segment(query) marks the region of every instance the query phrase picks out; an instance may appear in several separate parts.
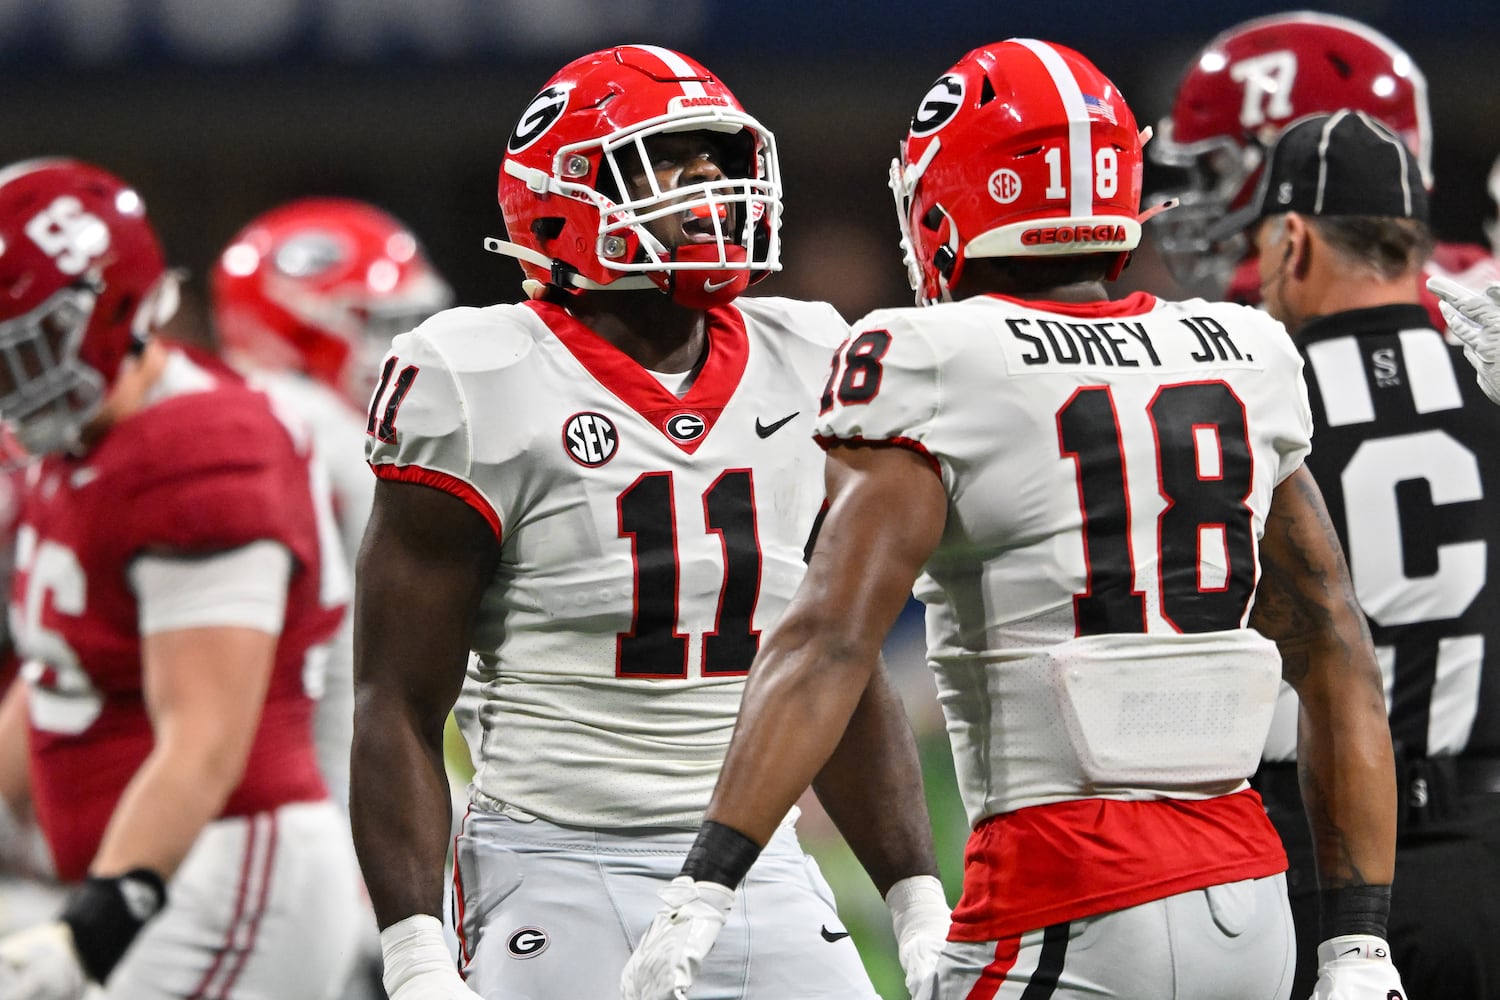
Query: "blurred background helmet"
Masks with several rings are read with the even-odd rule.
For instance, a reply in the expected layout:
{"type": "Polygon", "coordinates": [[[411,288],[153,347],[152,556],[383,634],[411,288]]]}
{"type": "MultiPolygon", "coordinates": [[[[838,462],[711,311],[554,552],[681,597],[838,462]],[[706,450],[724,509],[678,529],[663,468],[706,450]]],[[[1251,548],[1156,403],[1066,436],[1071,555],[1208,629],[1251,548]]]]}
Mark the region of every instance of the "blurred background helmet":
{"type": "Polygon", "coordinates": [[[1347,109],[1364,111],[1399,135],[1417,157],[1426,186],[1431,189],[1431,133],[1426,80],[1409,56],[1386,36],[1355,20],[1323,13],[1294,12],[1250,20],[1222,32],[1194,57],[1178,85],[1170,114],[1163,119],[1147,152],[1152,162],[1184,172],[1180,185],[1162,195],[1176,197],[1181,205],[1153,223],[1153,237],[1175,279],[1188,290],[1206,295],[1220,295],[1248,248],[1242,235],[1217,244],[1205,236],[1207,227],[1248,200],[1257,185],[1267,150],[1286,124],[1308,115],[1347,109]]]}
{"type": "Polygon", "coordinates": [[[341,392],[360,411],[367,406],[381,359],[393,338],[450,305],[454,296],[409,229],[390,214],[365,202],[341,198],[306,198],[276,207],[248,223],[219,255],[212,274],[212,310],[218,338],[226,356],[242,367],[301,372],[341,392]]]}
{"type": "Polygon", "coordinates": [[[65,450],[76,444],[82,428],[98,413],[124,359],[173,316],[178,303],[178,277],[165,266],[164,256],[140,195],[124,181],[95,166],[66,158],[25,161],[0,171],[0,355],[0,414],[14,438],[31,455],[65,450]]]}

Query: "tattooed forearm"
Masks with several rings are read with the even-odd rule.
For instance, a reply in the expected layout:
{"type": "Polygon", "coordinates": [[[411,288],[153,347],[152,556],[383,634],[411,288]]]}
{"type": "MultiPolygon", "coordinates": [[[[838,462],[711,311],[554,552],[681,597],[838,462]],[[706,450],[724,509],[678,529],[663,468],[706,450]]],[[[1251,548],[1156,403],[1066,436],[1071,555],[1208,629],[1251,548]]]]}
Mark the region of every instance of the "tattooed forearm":
{"type": "Polygon", "coordinates": [[[1358,864],[1344,831],[1333,815],[1316,769],[1304,759],[1298,762],[1299,781],[1317,858],[1319,888],[1325,890],[1337,889],[1370,884],[1358,864]]]}

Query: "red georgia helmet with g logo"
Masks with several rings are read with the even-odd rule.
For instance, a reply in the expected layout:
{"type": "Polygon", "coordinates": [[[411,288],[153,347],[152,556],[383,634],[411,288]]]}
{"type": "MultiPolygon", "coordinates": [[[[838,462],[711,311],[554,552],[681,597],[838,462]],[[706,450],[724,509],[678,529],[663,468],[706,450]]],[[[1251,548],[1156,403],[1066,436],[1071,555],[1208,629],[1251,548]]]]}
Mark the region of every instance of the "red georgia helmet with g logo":
{"type": "Polygon", "coordinates": [[[510,240],[487,239],[486,248],[520,259],[531,291],[547,283],[566,289],[634,289],[658,287],[686,306],[702,308],[732,300],[754,280],[780,268],[781,187],[774,138],[709,70],[683,54],[657,46],[633,45],[602,50],[577,59],[558,72],[524,110],[509,140],[499,179],[499,200],[510,240]],[[722,177],[664,192],[648,169],[649,193],[633,198],[628,194],[627,175],[649,161],[644,143],[654,135],[699,131],[715,133],[735,152],[722,177]],[[646,229],[649,222],[686,213],[713,222],[714,240],[668,249],[646,229]]]}
{"type": "Polygon", "coordinates": [[[1258,182],[1266,151],[1286,124],[1309,115],[1346,109],[1364,111],[1399,134],[1416,156],[1424,179],[1431,188],[1429,111],[1425,78],[1409,56],[1386,36],[1355,20],[1322,13],[1297,12],[1252,19],[1219,34],[1196,56],[1180,80],[1171,112],[1162,120],[1149,150],[1152,161],[1189,171],[1184,190],[1169,192],[1181,206],[1157,222],[1153,232],[1175,277],[1189,290],[1218,295],[1247,248],[1242,237],[1217,246],[1203,235],[1207,227],[1248,199],[1258,182]]]}
{"type": "Polygon", "coordinates": [[[228,355],[238,362],[265,369],[302,371],[337,390],[361,411],[368,403],[380,360],[395,335],[407,331],[451,303],[452,294],[406,226],[380,208],[354,199],[321,197],[301,199],[270,210],[245,225],[219,256],[212,274],[212,304],[217,333],[228,355]]]}
{"type": "Polygon", "coordinates": [[[937,81],[923,98],[890,171],[910,278],[920,304],[947,300],[968,258],[1117,253],[1114,276],[1140,239],[1141,143],[1134,117],[1115,86],[1082,55],[1065,47],[1031,39],[1014,39],[972,50],[937,81]]]}
{"type": "Polygon", "coordinates": [[[64,158],[21,162],[0,171],[0,355],[0,417],[20,444],[33,455],[64,450],[74,445],[83,426],[97,413],[124,360],[173,315],[179,300],[176,275],[167,270],[159,243],[137,191],[98,167],[64,158]]]}

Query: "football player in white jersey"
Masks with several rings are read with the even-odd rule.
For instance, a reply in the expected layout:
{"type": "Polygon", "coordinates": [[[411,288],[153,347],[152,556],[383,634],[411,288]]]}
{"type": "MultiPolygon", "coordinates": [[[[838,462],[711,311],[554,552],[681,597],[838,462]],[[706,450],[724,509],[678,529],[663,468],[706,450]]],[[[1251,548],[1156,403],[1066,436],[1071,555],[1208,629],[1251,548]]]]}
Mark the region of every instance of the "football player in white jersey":
{"type": "MultiPolygon", "coordinates": [[[[811,439],[820,389],[848,328],[828,304],[740,296],[752,281],[779,268],[780,185],[774,140],[710,71],[679,53],[652,46],[623,46],[586,55],[563,68],[525,109],[507,145],[498,191],[509,237],[488,246],[522,261],[528,302],[445,311],[395,341],[381,368],[366,426],[369,459],[380,481],[358,564],[355,733],[351,777],[354,835],[382,931],[386,987],[396,1000],[433,997],[607,997],[685,856],[714,785],[760,636],[783,610],[805,571],[804,554],[823,503],[822,455],[811,439]],[[440,935],[441,871],[450,840],[440,738],[473,649],[482,693],[477,771],[455,853],[452,917],[461,951],[457,971],[440,935]]],[[[883,678],[864,689],[849,730],[861,753],[837,753],[811,782],[891,905],[907,969],[920,976],[940,948],[949,913],[938,883],[913,740],[900,701],[883,678]]],[[[874,993],[824,881],[797,843],[790,801],[738,900],[713,911],[726,945],[703,971],[704,996],[874,998],[874,993]]]]}
{"type": "MultiPolygon", "coordinates": [[[[218,257],[211,276],[211,306],[218,344],[226,359],[309,429],[321,471],[325,469],[342,547],[351,571],[371,506],[375,482],[363,457],[366,410],[380,363],[393,337],[452,304],[452,293],[407,225],[378,207],[355,199],[325,196],[296,199],[258,215],[235,234],[218,257]]],[[[334,802],[347,810],[349,757],[353,722],[352,612],[342,620],[318,676],[314,730],[319,762],[334,802]]],[[[345,999],[379,995],[380,960],[373,918],[363,922],[360,958],[345,999]]]]}
{"type": "MultiPolygon", "coordinates": [[[[363,458],[366,411],[380,362],[394,337],[452,304],[452,290],[440,276],[408,226],[376,206],[349,198],[307,197],[277,206],[245,224],[219,255],[212,273],[212,313],[219,346],[228,361],[309,427],[320,462],[326,467],[344,552],[351,563],[362,539],[375,482],[363,458]]],[[[330,651],[315,723],[320,759],[334,801],[347,803],[348,756],[352,725],[352,651],[346,622],[330,651]]]]}
{"type": "MultiPolygon", "coordinates": [[[[859,322],[824,391],[817,433],[827,449],[830,507],[798,593],[757,654],[734,739],[698,839],[677,883],[684,898],[723,898],[752,856],[733,845],[766,842],[780,814],[828,754],[912,585],[927,606],[929,649],[970,823],[963,890],[945,948],[920,998],[1287,997],[1293,945],[1281,845],[1246,777],[1255,770],[1281,676],[1302,695],[1304,784],[1324,885],[1335,908],[1317,997],[1402,997],[1382,936],[1395,829],[1394,772],[1378,667],[1317,489],[1303,467],[1311,426],[1300,360],[1280,324],[1242,305],[1105,296],[1140,236],[1141,134],[1117,89],[1079,53],[1034,39],[1013,39],[973,51],[940,78],[922,101],[891,173],[914,286],[926,308],[877,311],[859,322]]],[[[626,997],[667,1000],[702,959],[714,933],[699,907],[666,907],[626,968],[626,997]]]]}

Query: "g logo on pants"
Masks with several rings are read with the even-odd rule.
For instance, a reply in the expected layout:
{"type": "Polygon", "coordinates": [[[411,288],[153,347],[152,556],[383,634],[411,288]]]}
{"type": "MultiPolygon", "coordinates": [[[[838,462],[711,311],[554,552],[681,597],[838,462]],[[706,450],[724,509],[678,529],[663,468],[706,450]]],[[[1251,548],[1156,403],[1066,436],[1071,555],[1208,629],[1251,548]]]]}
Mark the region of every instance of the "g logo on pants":
{"type": "Polygon", "coordinates": [[[527,926],[519,929],[512,933],[507,942],[507,951],[514,957],[518,959],[526,959],[534,957],[545,951],[550,942],[546,932],[539,928],[527,926]]]}

